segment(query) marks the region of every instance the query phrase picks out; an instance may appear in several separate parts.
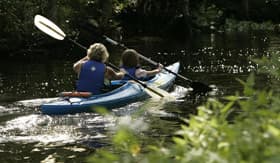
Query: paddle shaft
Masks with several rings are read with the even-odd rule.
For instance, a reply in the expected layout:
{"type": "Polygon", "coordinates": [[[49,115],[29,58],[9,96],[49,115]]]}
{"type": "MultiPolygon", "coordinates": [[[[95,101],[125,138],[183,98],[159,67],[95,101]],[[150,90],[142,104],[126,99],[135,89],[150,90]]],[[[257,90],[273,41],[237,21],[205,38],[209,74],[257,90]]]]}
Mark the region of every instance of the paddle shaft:
{"type": "MultiPolygon", "coordinates": [[[[112,44],[112,45],[119,46],[125,49],[128,49],[125,45],[121,44],[114,40],[113,40],[105,35],[103,35],[103,38],[108,42],[112,44]]],[[[177,77],[181,78],[189,82],[193,82],[192,80],[185,77],[179,74],[175,73],[174,72],[170,70],[165,67],[163,67],[164,70],[176,76],[177,77]]],[[[159,66],[157,65],[161,64],[154,61],[149,58],[146,57],[139,53],[138,52],[138,56],[143,59],[152,64],[155,66],[159,66]]]]}

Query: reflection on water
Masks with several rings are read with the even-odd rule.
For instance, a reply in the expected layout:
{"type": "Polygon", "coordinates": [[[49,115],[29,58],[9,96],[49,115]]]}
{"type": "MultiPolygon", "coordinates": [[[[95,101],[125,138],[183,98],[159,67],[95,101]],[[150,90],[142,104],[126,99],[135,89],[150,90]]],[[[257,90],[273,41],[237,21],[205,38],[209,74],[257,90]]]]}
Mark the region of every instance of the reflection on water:
{"type": "MultiPolygon", "coordinates": [[[[126,41],[127,46],[134,48],[146,56],[163,64],[167,65],[177,61],[181,62],[180,74],[200,82],[214,85],[214,91],[205,96],[191,96],[191,92],[186,81],[177,79],[171,94],[178,99],[174,101],[159,101],[151,99],[130,104],[126,106],[112,110],[109,115],[102,115],[95,113],[83,113],[71,115],[51,116],[41,114],[39,106],[44,103],[57,100],[57,94],[62,91],[70,91],[75,89],[74,85],[76,77],[72,69],[72,63],[82,56],[70,55],[74,57],[61,60],[52,55],[52,59],[44,57],[27,58],[23,60],[18,60],[14,58],[0,61],[0,162],[46,162],[50,161],[73,162],[83,162],[85,157],[97,148],[110,146],[109,138],[113,135],[118,124],[130,124],[134,128],[142,127],[146,136],[145,143],[151,144],[164,137],[168,139],[179,126],[181,120],[196,112],[196,107],[206,100],[210,96],[220,97],[242,90],[242,86],[237,82],[236,78],[245,80],[249,72],[254,71],[259,67],[249,60],[255,57],[268,56],[270,50],[279,50],[280,39],[272,35],[262,33],[252,34],[216,35],[204,35],[195,37],[191,42],[183,42],[168,40],[158,40],[154,41],[138,39],[138,38],[126,41]]],[[[118,63],[120,50],[108,46],[111,55],[110,60],[114,63],[118,63]]],[[[147,62],[142,61],[142,66],[149,66],[147,62]]],[[[261,77],[257,80],[264,81],[261,77]]],[[[263,85],[266,82],[258,82],[263,85]]]]}
{"type": "Polygon", "coordinates": [[[45,61],[34,62],[30,63],[30,62],[13,61],[7,60],[9,61],[0,61],[0,67],[3,77],[2,81],[3,83],[2,87],[0,87],[0,92],[2,92],[0,96],[0,101],[6,102],[9,101],[15,101],[23,99],[29,99],[41,97],[53,97],[60,92],[64,90],[73,90],[73,84],[75,81],[75,75],[72,71],[71,63],[67,62],[63,62],[51,61],[51,63],[42,63],[45,61]],[[17,67],[12,67],[8,65],[20,65],[17,67]]]}

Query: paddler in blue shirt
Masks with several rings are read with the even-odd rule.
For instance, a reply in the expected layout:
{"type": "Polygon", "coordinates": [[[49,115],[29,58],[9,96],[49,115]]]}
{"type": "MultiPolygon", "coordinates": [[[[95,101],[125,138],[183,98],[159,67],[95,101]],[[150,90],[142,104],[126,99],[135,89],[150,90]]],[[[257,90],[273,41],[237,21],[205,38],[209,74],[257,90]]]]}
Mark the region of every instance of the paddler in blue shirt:
{"type": "MultiPolygon", "coordinates": [[[[129,73],[132,76],[140,80],[146,80],[160,72],[161,72],[163,66],[160,63],[158,67],[159,68],[154,69],[149,71],[141,68],[140,65],[139,60],[138,53],[136,50],[132,49],[127,49],[122,53],[121,64],[121,71],[129,73]]],[[[128,80],[131,79],[127,76],[126,76],[122,79],[124,80],[128,80]]]]}
{"type": "Polygon", "coordinates": [[[122,79],[124,76],[124,72],[116,72],[111,68],[105,65],[105,63],[109,57],[109,54],[106,47],[103,44],[99,43],[94,43],[88,48],[86,56],[74,63],[73,68],[75,72],[76,72],[78,76],[78,80],[76,84],[77,90],[77,91],[82,92],[90,92],[93,94],[100,94],[102,89],[104,88],[104,84],[105,78],[109,80],[112,80],[117,79],[115,80],[122,79]]]}

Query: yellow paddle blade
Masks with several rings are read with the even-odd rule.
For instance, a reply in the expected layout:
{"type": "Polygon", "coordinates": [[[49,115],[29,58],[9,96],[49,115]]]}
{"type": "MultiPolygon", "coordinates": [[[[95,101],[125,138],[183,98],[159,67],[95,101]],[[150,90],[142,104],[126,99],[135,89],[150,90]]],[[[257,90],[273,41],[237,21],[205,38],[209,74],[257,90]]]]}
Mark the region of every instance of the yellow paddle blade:
{"type": "Polygon", "coordinates": [[[64,32],[56,25],[51,21],[44,17],[40,15],[36,15],[34,18],[34,23],[36,27],[45,33],[54,38],[59,40],[63,40],[66,36],[64,32]]]}

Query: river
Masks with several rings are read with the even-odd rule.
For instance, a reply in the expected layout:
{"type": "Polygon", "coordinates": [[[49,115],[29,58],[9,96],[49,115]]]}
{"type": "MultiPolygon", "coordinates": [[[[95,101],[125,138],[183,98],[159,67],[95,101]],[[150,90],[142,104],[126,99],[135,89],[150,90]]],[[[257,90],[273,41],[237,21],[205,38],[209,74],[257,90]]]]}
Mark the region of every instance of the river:
{"type": "MultiPolygon", "coordinates": [[[[0,162],[38,162],[42,161],[81,162],[98,148],[109,147],[111,143],[110,139],[115,127],[121,119],[131,117],[142,120],[148,125],[148,129],[145,133],[147,144],[164,139],[169,139],[180,126],[180,117],[186,118],[191,114],[195,114],[197,106],[202,104],[209,97],[219,98],[242,90],[242,86],[236,79],[246,80],[249,73],[257,69],[257,65],[249,59],[269,55],[268,51],[274,51],[279,50],[280,39],[274,34],[263,32],[255,33],[213,34],[197,34],[191,39],[183,40],[164,39],[149,37],[138,37],[123,41],[128,47],[134,48],[144,55],[165,65],[178,61],[181,63],[180,74],[189,78],[206,84],[213,85],[216,89],[208,95],[191,97],[187,82],[178,78],[171,93],[180,100],[159,104],[149,100],[133,103],[123,107],[113,109],[108,117],[95,113],[83,113],[71,115],[53,116],[43,115],[40,111],[40,105],[56,98],[59,92],[73,90],[76,77],[72,69],[72,64],[85,54],[76,47],[66,48],[62,50],[35,50],[28,53],[24,52],[9,54],[0,61],[0,162]]],[[[110,53],[110,61],[118,65],[121,51],[115,47],[108,46],[110,53]]],[[[257,81],[257,86],[264,86],[266,76],[258,76],[257,81]]],[[[150,65],[143,61],[144,66],[150,65]]]]}

